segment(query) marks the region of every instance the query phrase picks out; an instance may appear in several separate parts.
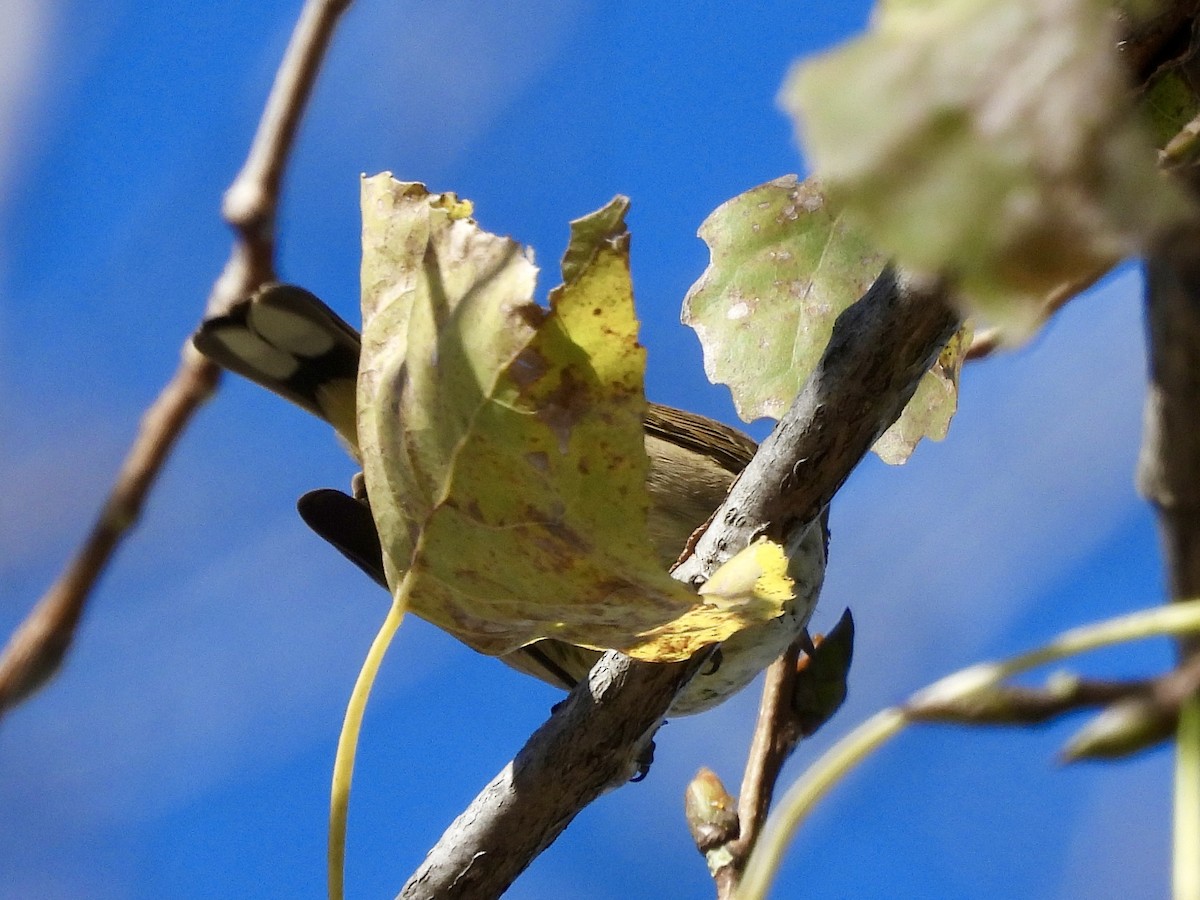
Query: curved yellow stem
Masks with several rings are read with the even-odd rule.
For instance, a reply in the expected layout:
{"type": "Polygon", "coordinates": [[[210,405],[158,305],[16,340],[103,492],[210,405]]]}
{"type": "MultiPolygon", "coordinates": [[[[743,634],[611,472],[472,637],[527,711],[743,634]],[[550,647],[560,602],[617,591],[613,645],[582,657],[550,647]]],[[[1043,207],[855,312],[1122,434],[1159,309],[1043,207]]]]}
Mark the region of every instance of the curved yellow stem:
{"type": "Polygon", "coordinates": [[[1173,882],[1173,900],[1195,900],[1200,897],[1200,701],[1194,696],[1182,706],[1177,734],[1176,753],[1174,813],[1173,882]]]}
{"type": "Polygon", "coordinates": [[[786,848],[799,825],[826,793],[860,761],[904,728],[908,720],[900,708],[890,707],[876,714],[839,741],[795,782],[782,799],[777,813],[771,816],[753,851],[737,891],[737,900],[753,900],[764,897],[786,848]]]}
{"type": "Polygon", "coordinates": [[[333,772],[328,843],[328,893],[330,900],[343,900],[346,841],[349,797],[358,739],[369,694],[385,654],[402,621],[406,607],[401,595],[391,607],[367,654],[350,697],[338,743],[333,772]]]}

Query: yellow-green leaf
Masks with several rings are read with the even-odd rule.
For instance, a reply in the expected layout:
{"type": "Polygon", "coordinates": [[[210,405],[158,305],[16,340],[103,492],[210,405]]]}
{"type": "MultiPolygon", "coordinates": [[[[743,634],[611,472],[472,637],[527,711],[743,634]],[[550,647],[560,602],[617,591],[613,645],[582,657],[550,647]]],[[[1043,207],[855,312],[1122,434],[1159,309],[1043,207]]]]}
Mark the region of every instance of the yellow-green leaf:
{"type": "Polygon", "coordinates": [[[789,175],[756,187],[722,204],[705,221],[698,232],[710,249],[710,264],[685,298],[682,319],[696,331],[702,345],[708,379],[729,385],[739,416],[747,422],[763,416],[780,417],[823,353],[837,315],[860,297],[882,269],[885,260],[846,219],[814,180],[800,181],[789,175]]]}
{"type": "Polygon", "coordinates": [[[959,380],[963,363],[970,347],[974,329],[969,323],[963,325],[947,343],[932,367],[921,379],[914,394],[900,416],[876,442],[872,449],[885,462],[891,465],[904,464],[912,454],[918,442],[924,437],[938,442],[947,436],[950,422],[957,410],[959,380]]]}
{"type": "Polygon", "coordinates": [[[1182,201],[1156,173],[1154,153],[1135,120],[1115,46],[1109,4],[1100,0],[891,0],[880,7],[869,33],[836,51],[794,68],[780,98],[794,116],[818,177],[846,204],[846,213],[905,268],[956,276],[969,311],[979,312],[1016,340],[1042,320],[1046,298],[1061,285],[1083,282],[1138,248],[1160,223],[1177,214],[1182,201]]]}
{"type": "Polygon", "coordinates": [[[637,341],[622,198],[574,225],[562,286],[551,292],[548,312],[532,302],[535,266],[514,242],[484,232],[461,214],[459,201],[383,175],[363,180],[363,359],[359,382],[359,432],[367,489],[383,546],[387,575],[398,602],[485,653],[502,654],[545,637],[599,649],[618,648],[643,659],[679,660],[752,624],[780,616],[786,599],[754,593],[710,604],[663,572],[647,535],[646,457],[642,432],[644,351],[637,341]]]}

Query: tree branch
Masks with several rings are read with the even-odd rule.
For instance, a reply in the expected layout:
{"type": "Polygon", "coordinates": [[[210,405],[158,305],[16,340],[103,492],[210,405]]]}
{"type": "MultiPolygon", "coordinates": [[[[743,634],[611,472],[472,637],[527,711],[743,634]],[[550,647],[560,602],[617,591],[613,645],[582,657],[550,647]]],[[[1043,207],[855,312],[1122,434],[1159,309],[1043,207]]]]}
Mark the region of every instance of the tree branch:
{"type": "Polygon", "coordinates": [[[1176,230],[1159,241],[1146,264],[1150,383],[1145,416],[1144,439],[1138,465],[1138,488],[1157,508],[1166,561],[1168,589],[1175,600],[1200,596],[1200,427],[1200,296],[1200,225],[1176,230]]]}
{"type": "MultiPolygon", "coordinates": [[[[1200,223],[1191,222],[1158,238],[1146,262],[1147,320],[1150,384],[1146,402],[1144,438],[1138,465],[1138,487],[1157,509],[1169,598],[1178,601],[1200,596],[1200,431],[1196,426],[1200,419],[1200,223]]],[[[1200,767],[1200,746],[1195,725],[1200,716],[1199,700],[1193,695],[1181,709],[1181,720],[1189,726],[1179,728],[1176,755],[1175,837],[1173,882],[1177,896],[1195,896],[1200,890],[1200,866],[1194,842],[1200,830],[1200,797],[1196,796],[1195,774],[1200,767]]],[[[1200,658],[1200,639],[1192,638],[1178,641],[1181,669],[1191,668],[1200,658]]],[[[1138,715],[1134,709],[1133,731],[1161,731],[1172,723],[1138,715]]]]}
{"type": "Polygon", "coordinates": [[[1125,700],[1147,698],[1153,696],[1156,681],[1148,679],[1125,681],[1090,680],[1071,675],[1056,675],[1042,687],[1032,687],[1005,685],[964,698],[926,700],[920,697],[904,706],[904,711],[909,720],[950,724],[1024,726],[1039,725],[1070,712],[1107,705],[1125,700]]]}
{"type": "Polygon", "coordinates": [[[648,765],[647,755],[653,735],[675,695],[703,663],[700,659],[678,664],[636,663],[610,650],[533,735],[511,763],[504,768],[449,827],[401,891],[398,899],[498,897],[541,851],[562,832],[579,811],[609,789],[621,785],[648,765]]]}
{"type": "Polygon", "coordinates": [[[780,771],[801,736],[791,703],[801,649],[798,643],[793,645],[766,670],[760,707],[737,802],[736,836],[725,843],[723,849],[729,860],[714,873],[718,897],[723,899],[734,896],[743,868],[766,818],[780,771]]]}
{"type": "MultiPolygon", "coordinates": [[[[814,521],[876,438],[894,421],[958,323],[941,284],[897,277],[889,268],[863,298],[840,316],[821,362],[716,514],[693,555],[674,571],[674,577],[687,581],[706,574],[761,533],[783,539],[803,533],[814,521]]],[[[658,726],[674,697],[692,673],[678,666],[642,663],[609,652],[585,684],[581,684],[441,838],[399,895],[405,899],[498,896],[541,850],[548,846],[585,804],[628,778],[629,762],[658,726]],[[620,709],[620,736],[590,718],[620,709]],[[536,776],[540,794],[556,796],[534,800],[518,788],[536,776]]]]}
{"type": "Polygon", "coordinates": [[[1063,761],[1121,757],[1143,750],[1171,737],[1177,727],[1183,705],[1200,690],[1200,655],[1195,655],[1182,665],[1155,678],[1118,681],[1085,679],[1068,673],[1052,676],[1043,688],[1003,685],[948,699],[941,694],[919,694],[903,706],[904,715],[911,721],[984,726],[1037,726],[1074,711],[1103,706],[1104,711],[1075,735],[1062,753],[1063,761]]]}
{"type": "MultiPolygon", "coordinates": [[[[217,367],[199,355],[187,342],[178,369],[148,411],[95,522],[77,553],[13,634],[0,657],[0,717],[55,675],[71,646],[76,628],[94,587],[119,544],[135,524],[158,475],[195,411],[215,390],[219,374],[217,367]]],[[[304,108],[337,21],[352,0],[308,0],[302,12],[278,72],[245,164],[224,196],[223,215],[238,234],[227,263],[213,287],[207,305],[208,315],[219,312],[274,277],[274,222],[282,176],[304,108]]]]}
{"type": "Polygon", "coordinates": [[[710,829],[705,845],[697,844],[706,857],[717,888],[718,900],[734,897],[748,861],[764,827],[781,770],[801,740],[812,735],[834,715],[846,698],[848,675],[853,654],[854,626],[850,611],[846,609],[837,625],[826,636],[815,635],[807,648],[798,640],[766,670],[759,712],[734,816],[722,829],[710,829]]]}

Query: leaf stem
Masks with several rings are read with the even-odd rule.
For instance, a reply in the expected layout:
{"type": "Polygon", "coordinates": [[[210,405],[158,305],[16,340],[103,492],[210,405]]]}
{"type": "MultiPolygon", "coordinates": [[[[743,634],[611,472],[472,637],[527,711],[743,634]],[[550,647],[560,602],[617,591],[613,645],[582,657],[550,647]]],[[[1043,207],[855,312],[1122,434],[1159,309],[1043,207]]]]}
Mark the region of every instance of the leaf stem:
{"type": "Polygon", "coordinates": [[[402,622],[407,605],[402,584],[400,593],[371,644],[350,697],[338,743],[333,769],[328,846],[328,894],[331,900],[342,900],[344,893],[344,877],[349,797],[358,740],[368,698],[384,656],[402,622]]]}
{"type": "Polygon", "coordinates": [[[1173,866],[1173,897],[1177,900],[1197,900],[1200,896],[1200,698],[1193,696],[1181,707],[1176,746],[1173,866]]]}

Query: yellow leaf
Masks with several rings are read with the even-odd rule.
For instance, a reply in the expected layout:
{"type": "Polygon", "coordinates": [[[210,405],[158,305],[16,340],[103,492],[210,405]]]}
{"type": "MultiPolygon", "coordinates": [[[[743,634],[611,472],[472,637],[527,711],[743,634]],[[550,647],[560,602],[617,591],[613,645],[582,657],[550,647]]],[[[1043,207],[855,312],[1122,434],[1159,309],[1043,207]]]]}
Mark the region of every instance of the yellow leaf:
{"type": "Polygon", "coordinates": [[[788,572],[789,561],[782,546],[763,537],[744,549],[720,567],[699,590],[699,594],[711,605],[739,604],[756,600],[785,601],[793,596],[794,583],[788,572]]]}

